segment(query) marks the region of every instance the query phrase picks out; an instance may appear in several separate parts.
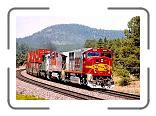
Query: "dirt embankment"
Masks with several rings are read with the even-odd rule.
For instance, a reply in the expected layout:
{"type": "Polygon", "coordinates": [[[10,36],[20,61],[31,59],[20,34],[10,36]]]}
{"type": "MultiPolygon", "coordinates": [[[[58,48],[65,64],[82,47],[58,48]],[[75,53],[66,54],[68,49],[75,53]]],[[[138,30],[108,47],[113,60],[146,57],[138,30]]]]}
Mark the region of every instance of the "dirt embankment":
{"type": "Polygon", "coordinates": [[[115,86],[114,90],[124,92],[133,94],[140,95],[140,80],[138,80],[134,77],[130,76],[132,77],[130,77],[132,81],[131,80],[130,85],[124,86],[119,86],[116,82],[120,79],[122,78],[115,76],[113,76],[113,80],[115,81],[115,86]]]}
{"type": "Polygon", "coordinates": [[[18,70],[25,69],[27,67],[24,65],[23,66],[19,66],[18,68],[15,69],[18,70]]]}

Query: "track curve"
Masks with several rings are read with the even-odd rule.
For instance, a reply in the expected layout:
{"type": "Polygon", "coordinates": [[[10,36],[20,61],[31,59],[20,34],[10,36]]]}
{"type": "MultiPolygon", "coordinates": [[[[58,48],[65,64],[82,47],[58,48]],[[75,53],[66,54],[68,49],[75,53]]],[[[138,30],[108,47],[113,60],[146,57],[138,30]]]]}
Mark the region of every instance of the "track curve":
{"type": "MultiPolygon", "coordinates": [[[[54,91],[54,92],[62,94],[76,99],[81,99],[82,101],[82,99],[86,100],[86,99],[90,100],[88,99],[93,100],[105,100],[100,98],[99,98],[83,94],[75,92],[60,88],[53,86],[52,88],[52,85],[44,84],[46,83],[37,82],[37,84],[35,84],[36,82],[35,83],[31,81],[35,81],[33,80],[28,78],[22,75],[21,76],[21,71],[23,71],[26,69],[21,69],[23,70],[18,70],[17,73],[17,78],[18,78],[23,81],[27,82],[28,80],[28,83],[31,83],[43,88],[54,91]],[[74,94],[76,95],[73,95],[74,94]]],[[[53,82],[60,83],[65,85],[74,87],[82,89],[96,92],[112,96],[117,97],[123,98],[127,100],[140,100],[140,96],[138,95],[127,93],[117,91],[113,90],[103,89],[95,89],[84,86],[81,86],[77,84],[71,83],[64,83],[53,80],[53,82]]]]}
{"type": "Polygon", "coordinates": [[[84,94],[79,93],[65,89],[60,88],[55,86],[40,82],[37,81],[26,77],[21,74],[21,70],[22,71],[26,70],[24,69],[20,70],[17,70],[16,73],[16,78],[17,78],[22,81],[35,85],[44,89],[52,91],[66,96],[74,98],[80,100],[105,100],[103,99],[91,96],[84,94]]]}
{"type": "Polygon", "coordinates": [[[101,89],[98,89],[94,90],[94,91],[105,94],[110,95],[117,97],[126,98],[124,99],[131,100],[140,100],[140,96],[138,95],[127,93],[117,91],[113,90],[107,90],[101,89]]]}

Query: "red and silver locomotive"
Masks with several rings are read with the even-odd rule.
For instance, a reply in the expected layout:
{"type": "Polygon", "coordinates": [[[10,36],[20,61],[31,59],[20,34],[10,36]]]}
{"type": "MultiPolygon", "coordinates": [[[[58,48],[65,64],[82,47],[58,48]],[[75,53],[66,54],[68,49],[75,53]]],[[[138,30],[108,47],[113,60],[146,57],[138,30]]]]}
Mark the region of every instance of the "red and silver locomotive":
{"type": "Polygon", "coordinates": [[[57,53],[56,51],[47,50],[45,49],[41,49],[31,52],[28,53],[27,65],[26,67],[27,73],[38,76],[41,76],[50,79],[54,77],[55,77],[59,80],[66,81],[71,81],[73,77],[74,78],[77,77],[79,81],[79,84],[88,86],[94,88],[110,88],[114,86],[114,83],[112,77],[112,51],[108,49],[98,48],[83,48],[85,49],[80,49],[61,53],[57,53]]]}

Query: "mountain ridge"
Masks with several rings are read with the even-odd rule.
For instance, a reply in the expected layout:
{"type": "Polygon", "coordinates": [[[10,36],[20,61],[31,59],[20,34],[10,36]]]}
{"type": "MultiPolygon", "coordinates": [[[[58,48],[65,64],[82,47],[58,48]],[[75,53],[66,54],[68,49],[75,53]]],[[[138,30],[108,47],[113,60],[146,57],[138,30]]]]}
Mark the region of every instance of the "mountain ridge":
{"type": "MultiPolygon", "coordinates": [[[[47,42],[50,46],[50,44],[58,48],[57,51],[60,51],[61,45],[63,48],[61,49],[66,49],[66,46],[75,46],[75,48],[79,48],[83,47],[84,44],[87,39],[96,39],[96,40],[100,38],[114,39],[117,38],[124,38],[124,34],[122,30],[110,30],[91,28],[91,27],[79,24],[56,24],[58,25],[53,25],[43,29],[31,35],[27,36],[23,38],[16,38],[17,41],[16,42],[20,44],[26,44],[30,46],[30,47],[41,48],[45,46],[46,46],[47,42]]],[[[71,49],[73,49],[72,47],[71,49]]]]}

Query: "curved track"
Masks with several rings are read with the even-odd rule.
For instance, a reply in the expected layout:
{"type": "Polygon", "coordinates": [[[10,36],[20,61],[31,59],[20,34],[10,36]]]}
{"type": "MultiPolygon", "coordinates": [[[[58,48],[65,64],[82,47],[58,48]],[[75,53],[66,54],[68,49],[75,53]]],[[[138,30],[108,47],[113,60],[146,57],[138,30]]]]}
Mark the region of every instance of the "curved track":
{"type": "Polygon", "coordinates": [[[96,92],[109,95],[112,96],[123,98],[127,100],[140,100],[140,96],[138,95],[128,93],[116,91],[115,90],[101,89],[103,88],[99,89],[95,88],[90,88],[86,86],[81,86],[77,84],[68,82],[69,83],[59,82],[55,80],[53,80],[54,82],[59,83],[70,86],[79,88],[87,90],[96,92]]]}
{"type": "Polygon", "coordinates": [[[138,95],[126,93],[112,90],[111,90],[98,89],[94,90],[92,91],[94,91],[105,94],[113,96],[118,97],[124,98],[128,100],[140,100],[140,96],[138,95]]]}
{"type": "MultiPolygon", "coordinates": [[[[53,80],[53,82],[55,82],[63,84],[69,86],[71,86],[87,90],[96,92],[109,95],[112,96],[123,98],[127,100],[140,100],[140,96],[138,95],[126,93],[112,90],[100,89],[95,89],[84,86],[81,86],[77,84],[68,82],[69,83],[59,82],[57,80],[53,80]]],[[[80,98],[80,96],[84,96],[84,94],[82,94],[67,90],[63,90],[62,88],[53,87],[52,89],[52,85],[47,85],[48,84],[43,83],[39,84],[41,82],[38,82],[38,87],[39,85],[40,87],[43,86],[41,85],[46,86],[44,85],[51,86],[49,90],[51,90],[64,95],[74,98],[78,99],[83,99],[98,100],[98,99],[102,100],[102,99],[86,95],[85,96],[87,97],[83,98],[82,97],[80,98]],[[72,95],[69,94],[76,94],[72,96],[72,95]]],[[[22,76],[23,77],[22,80],[23,81],[27,82],[24,80],[28,79],[32,81],[35,81],[30,79],[26,77],[25,77],[19,73],[24,70],[20,70],[18,71],[17,72],[20,77],[22,76]]],[[[41,88],[46,88],[47,87],[43,87],[41,88]]],[[[31,82],[32,84],[34,83],[32,82],[31,82]]],[[[19,78],[18,76],[17,78],[19,78]]],[[[20,79],[21,81],[21,78],[20,79]]],[[[48,87],[47,88],[48,90],[48,87]]]]}
{"type": "Polygon", "coordinates": [[[59,83],[70,86],[79,88],[87,90],[96,92],[109,95],[112,96],[123,98],[127,100],[140,100],[140,96],[138,95],[128,93],[116,91],[115,90],[101,89],[94,88],[90,88],[86,86],[81,86],[77,84],[68,82],[69,83],[59,82],[55,80],[53,80],[54,82],[59,83]]]}
{"type": "Polygon", "coordinates": [[[22,75],[21,76],[21,71],[25,70],[24,69],[16,71],[16,77],[22,81],[32,84],[45,89],[48,90],[61,94],[67,96],[77,99],[82,100],[105,100],[100,98],[99,98],[83,94],[79,93],[64,89],[54,86],[44,83],[40,82],[37,81],[26,77],[22,75]]]}

